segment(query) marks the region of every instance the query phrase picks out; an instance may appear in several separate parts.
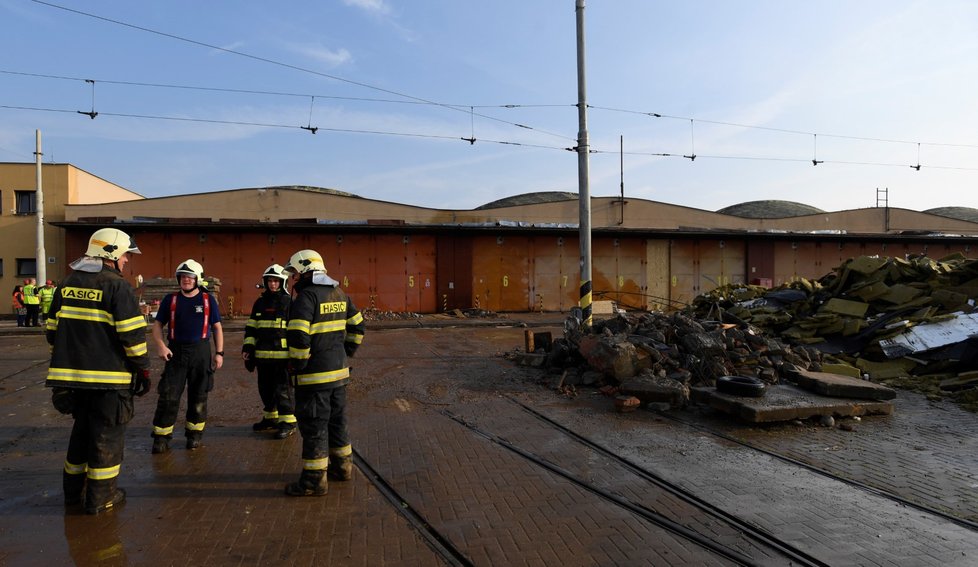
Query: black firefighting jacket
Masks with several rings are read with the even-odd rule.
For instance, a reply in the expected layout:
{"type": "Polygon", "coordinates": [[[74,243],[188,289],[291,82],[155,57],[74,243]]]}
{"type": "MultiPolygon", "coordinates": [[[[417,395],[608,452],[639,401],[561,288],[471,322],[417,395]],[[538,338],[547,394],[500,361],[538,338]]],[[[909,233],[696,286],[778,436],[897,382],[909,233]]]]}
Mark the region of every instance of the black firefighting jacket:
{"type": "Polygon", "coordinates": [[[46,337],[52,347],[52,356],[46,382],[46,386],[86,389],[129,389],[134,371],[148,370],[150,366],[146,338],[146,321],[140,310],[132,288],[118,271],[106,266],[96,272],[74,270],[64,281],[53,298],[46,325],[46,337]]]}
{"type": "Polygon", "coordinates": [[[317,389],[327,389],[347,385],[350,375],[346,360],[348,355],[352,356],[363,340],[365,325],[362,315],[336,282],[322,272],[315,272],[311,278],[305,277],[295,285],[295,297],[291,305],[287,333],[289,352],[289,363],[294,374],[294,384],[298,387],[317,389]]]}
{"type": "Polygon", "coordinates": [[[283,290],[272,292],[266,289],[255,302],[249,319],[245,327],[245,337],[241,351],[250,353],[254,361],[258,363],[278,361],[283,363],[287,362],[289,357],[286,330],[291,299],[290,295],[283,290]]]}

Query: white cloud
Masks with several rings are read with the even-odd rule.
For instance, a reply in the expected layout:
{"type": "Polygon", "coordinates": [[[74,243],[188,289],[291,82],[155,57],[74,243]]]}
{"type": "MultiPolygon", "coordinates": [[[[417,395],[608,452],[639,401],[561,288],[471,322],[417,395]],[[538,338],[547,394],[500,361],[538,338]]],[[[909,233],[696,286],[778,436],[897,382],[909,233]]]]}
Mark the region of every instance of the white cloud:
{"type": "Polygon", "coordinates": [[[293,45],[289,47],[294,51],[304,56],[322,63],[326,64],[332,68],[338,67],[352,61],[352,54],[346,48],[331,49],[318,45],[293,45]]]}
{"type": "Polygon", "coordinates": [[[386,16],[390,14],[391,10],[384,0],[344,0],[344,4],[361,9],[365,11],[373,14],[386,16]]]}

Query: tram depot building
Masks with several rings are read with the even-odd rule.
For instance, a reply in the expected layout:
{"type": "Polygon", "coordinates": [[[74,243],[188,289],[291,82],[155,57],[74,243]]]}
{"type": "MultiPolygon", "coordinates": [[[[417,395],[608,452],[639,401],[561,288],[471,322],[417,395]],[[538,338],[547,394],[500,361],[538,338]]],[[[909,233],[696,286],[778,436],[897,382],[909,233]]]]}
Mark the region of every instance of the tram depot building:
{"type": "MultiPolygon", "coordinates": [[[[238,316],[253,303],[263,269],[272,263],[284,264],[295,250],[310,248],[323,253],[328,271],[360,307],[397,312],[429,313],[472,308],[499,312],[566,311],[578,303],[580,273],[579,204],[576,194],[551,192],[519,195],[469,210],[436,209],[368,199],[330,189],[291,186],[250,188],[147,198],[67,164],[42,165],[46,279],[62,280],[68,264],[84,252],[88,238],[95,229],[110,225],[133,235],[144,254],[133,257],[124,275],[133,283],[171,277],[178,262],[191,257],[203,263],[206,279],[218,280],[222,311],[238,316]]],[[[937,259],[957,252],[972,258],[978,251],[978,211],[961,207],[920,212],[888,206],[828,212],[789,202],[746,203],[715,212],[629,197],[591,197],[592,283],[595,300],[610,300],[627,309],[655,310],[686,305],[696,296],[728,283],[751,283],[774,287],[799,278],[818,279],[852,257],[925,255],[937,259]]],[[[0,231],[0,279],[7,290],[36,274],[36,165],[25,163],[0,163],[0,231]]]]}

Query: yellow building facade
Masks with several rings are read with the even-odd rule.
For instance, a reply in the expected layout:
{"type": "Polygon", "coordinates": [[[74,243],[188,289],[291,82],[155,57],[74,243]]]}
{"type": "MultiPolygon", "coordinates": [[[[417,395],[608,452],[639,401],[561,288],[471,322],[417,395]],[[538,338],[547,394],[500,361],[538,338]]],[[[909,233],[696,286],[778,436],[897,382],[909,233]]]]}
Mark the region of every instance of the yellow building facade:
{"type": "MultiPolygon", "coordinates": [[[[65,247],[65,230],[52,224],[65,220],[66,205],[102,204],[143,199],[140,195],[69,164],[43,164],[41,170],[42,200],[37,197],[37,165],[32,163],[0,163],[0,284],[9,293],[28,278],[40,279],[38,262],[42,262],[46,279],[58,281],[64,277],[68,265],[78,254],[67,258],[65,247]],[[43,204],[44,236],[44,258],[38,258],[38,201],[43,204]]],[[[1,311],[8,314],[12,312],[9,306],[1,311]]]]}

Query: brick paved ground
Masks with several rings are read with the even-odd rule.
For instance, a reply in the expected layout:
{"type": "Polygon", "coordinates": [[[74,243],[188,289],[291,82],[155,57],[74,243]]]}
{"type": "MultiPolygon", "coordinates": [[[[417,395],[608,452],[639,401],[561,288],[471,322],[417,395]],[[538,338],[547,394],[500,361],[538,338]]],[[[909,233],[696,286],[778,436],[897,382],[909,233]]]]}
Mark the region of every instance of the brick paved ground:
{"type": "MultiPolygon", "coordinates": [[[[538,371],[515,367],[499,355],[522,345],[522,328],[506,327],[380,330],[372,326],[354,366],[355,385],[350,390],[354,448],[408,504],[472,564],[581,565],[724,565],[731,564],[502,447],[445,415],[447,411],[625,499],[655,510],[754,557],[757,564],[786,564],[723,524],[712,521],[524,411],[510,396],[729,512],[752,522],[831,565],[978,565],[978,532],[648,412],[613,413],[609,399],[587,392],[570,401],[541,386],[538,371]]],[[[120,484],[129,489],[129,501],[113,513],[93,518],[61,506],[60,471],[70,420],[55,413],[42,386],[47,348],[39,336],[0,336],[0,565],[106,564],[129,565],[434,565],[443,560],[362,472],[350,483],[332,483],[326,498],[289,499],[280,492],[299,470],[299,437],[277,442],[249,431],[261,413],[253,379],[232,356],[218,376],[202,450],[187,452],[178,442],[169,456],[150,456],[149,424],[156,395],[138,401],[120,484]]],[[[874,482],[972,519],[975,514],[974,415],[934,406],[901,391],[895,416],[882,421],[864,420],[854,432],[808,427],[751,428],[686,411],[683,418],[863,482],[874,482]]],[[[240,332],[229,322],[227,352],[240,349],[240,332]]]]}

